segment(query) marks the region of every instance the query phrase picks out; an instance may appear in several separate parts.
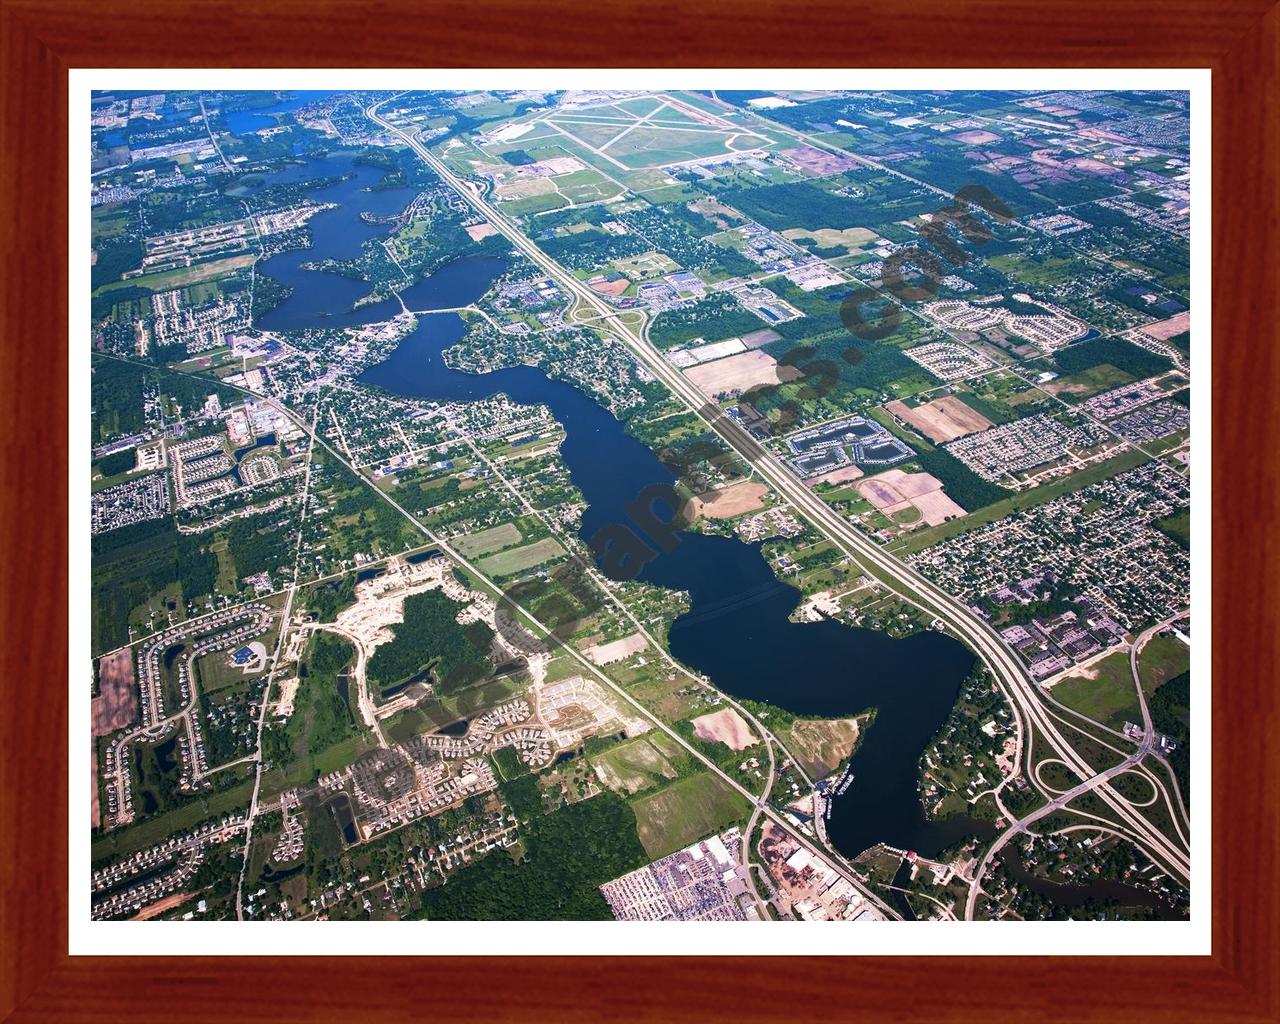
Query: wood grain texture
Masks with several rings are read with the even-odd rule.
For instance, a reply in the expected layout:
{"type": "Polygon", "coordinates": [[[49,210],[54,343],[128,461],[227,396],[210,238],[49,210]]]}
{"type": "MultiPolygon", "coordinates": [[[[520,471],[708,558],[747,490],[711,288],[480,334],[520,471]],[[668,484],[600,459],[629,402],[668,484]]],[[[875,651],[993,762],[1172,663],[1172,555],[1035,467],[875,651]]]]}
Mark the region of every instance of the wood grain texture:
{"type": "MultiPolygon", "coordinates": [[[[0,0],[0,66],[4,67],[0,176],[0,277],[1,499],[0,616],[6,667],[0,721],[0,1018],[16,1021],[383,1021],[415,1019],[599,1021],[756,1020],[1099,1021],[1266,1021],[1280,1019],[1280,959],[1277,955],[1277,760],[1267,744],[1277,733],[1277,531],[1280,364],[1276,338],[1280,161],[1276,140],[1280,14],[1266,2],[1046,0],[888,4],[753,0],[726,6],[683,2],[480,4],[276,0],[268,4],[0,0]],[[1175,66],[1214,68],[1214,450],[1214,955],[1206,958],[838,959],[770,963],[733,959],[400,959],[70,958],[66,957],[66,603],[67,557],[66,70],[78,66],[587,66],[716,67],[1175,66]]],[[[81,354],[87,324],[74,324],[68,344],[81,354]]]]}

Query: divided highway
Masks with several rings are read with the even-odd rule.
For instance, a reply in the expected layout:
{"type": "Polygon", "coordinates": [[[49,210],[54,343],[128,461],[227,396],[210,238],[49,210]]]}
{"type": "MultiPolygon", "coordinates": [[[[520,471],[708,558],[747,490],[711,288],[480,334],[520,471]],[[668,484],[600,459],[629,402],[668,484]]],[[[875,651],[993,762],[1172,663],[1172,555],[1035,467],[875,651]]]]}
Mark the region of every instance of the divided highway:
{"type": "MultiPolygon", "coordinates": [[[[1098,774],[1071,745],[1019,662],[990,627],[957,600],[859,532],[830,507],[676,369],[647,341],[641,313],[634,327],[585,285],[544,253],[521,230],[485,200],[481,187],[456,175],[411,133],[379,116],[376,103],[366,110],[367,116],[410,146],[437,174],[520,251],[588,311],[599,329],[609,331],[657,378],[706,423],[801,515],[832,543],[866,567],[895,582],[971,647],[988,665],[1024,726],[1034,729],[1059,758],[1084,780],[1079,792],[1094,791],[1156,861],[1183,879],[1189,879],[1189,856],[1110,787],[1109,782],[1116,768],[1098,774]]],[[[1134,757],[1139,760],[1149,749],[1144,745],[1134,757]]],[[[976,891],[980,875],[973,882],[976,891]]]]}

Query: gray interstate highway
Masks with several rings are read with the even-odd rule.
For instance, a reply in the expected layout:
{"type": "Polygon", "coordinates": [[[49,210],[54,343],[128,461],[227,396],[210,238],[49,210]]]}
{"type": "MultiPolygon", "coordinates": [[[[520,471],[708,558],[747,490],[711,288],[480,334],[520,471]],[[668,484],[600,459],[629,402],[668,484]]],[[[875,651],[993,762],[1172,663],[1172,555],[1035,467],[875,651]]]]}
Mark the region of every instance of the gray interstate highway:
{"type": "MultiPolygon", "coordinates": [[[[855,875],[844,859],[823,848],[798,829],[781,813],[768,804],[767,796],[773,780],[772,770],[764,792],[757,796],[728,774],[631,694],[604,673],[571,645],[566,644],[563,649],[585,671],[627,703],[752,805],[751,828],[761,813],[807,850],[833,869],[869,903],[894,921],[901,917],[855,875]]],[[[495,595],[503,591],[476,566],[465,558],[444,539],[424,525],[389,493],[372,487],[374,494],[392,507],[453,561],[482,582],[495,595]]],[[[311,424],[280,402],[279,407],[297,427],[305,432],[314,444],[323,448],[342,465],[360,475],[350,461],[311,424]]],[[[533,625],[540,640],[552,636],[552,630],[537,619],[530,610],[513,601],[512,605],[533,625]]]]}
{"type": "Polygon", "coordinates": [[[1100,780],[1109,780],[1134,768],[1152,750],[1153,734],[1149,731],[1138,750],[1120,763],[1058,795],[1046,804],[1013,823],[993,842],[982,859],[974,874],[966,904],[965,919],[972,921],[978,897],[981,892],[980,881],[994,856],[1017,834],[1025,830],[1030,825],[1064,807],[1076,798],[1096,787],[1100,780]]]}
{"type": "Polygon", "coordinates": [[[484,199],[482,189],[455,174],[411,133],[379,116],[376,103],[365,110],[368,117],[409,145],[433,170],[522,253],[591,312],[598,328],[611,331],[653,375],[661,381],[791,504],[796,511],[847,554],[913,592],[956,635],[966,642],[991,668],[1001,688],[1023,720],[1034,725],[1059,758],[1074,770],[1101,798],[1153,858],[1179,877],[1190,880],[1189,852],[1177,846],[1110,788],[1106,772],[1098,776],[1062,735],[1015,656],[1001,642],[992,628],[972,614],[964,605],[862,535],[835,512],[670,364],[646,341],[644,329],[631,326],[591,290],[543,252],[484,199]]]}

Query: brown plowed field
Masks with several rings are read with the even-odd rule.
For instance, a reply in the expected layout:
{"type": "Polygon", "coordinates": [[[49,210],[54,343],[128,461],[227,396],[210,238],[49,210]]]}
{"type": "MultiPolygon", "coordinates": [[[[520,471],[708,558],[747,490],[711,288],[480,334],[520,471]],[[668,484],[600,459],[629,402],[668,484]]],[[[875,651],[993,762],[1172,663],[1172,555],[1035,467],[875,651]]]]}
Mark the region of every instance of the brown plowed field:
{"type": "Polygon", "coordinates": [[[901,401],[890,402],[885,406],[886,410],[922,432],[933,442],[943,442],[990,428],[994,424],[984,416],[971,408],[956,396],[948,395],[931,402],[910,409],[901,401]]]}

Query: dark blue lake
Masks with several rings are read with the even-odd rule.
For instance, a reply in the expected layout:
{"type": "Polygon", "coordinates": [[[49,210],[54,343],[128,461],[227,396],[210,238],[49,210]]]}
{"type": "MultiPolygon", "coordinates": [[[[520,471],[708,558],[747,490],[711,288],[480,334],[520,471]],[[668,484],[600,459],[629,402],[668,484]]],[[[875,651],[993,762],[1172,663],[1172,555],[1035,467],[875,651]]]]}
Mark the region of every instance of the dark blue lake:
{"type": "MultiPolygon", "coordinates": [[[[879,713],[853,760],[854,783],[836,801],[828,826],[832,841],[849,856],[880,841],[931,856],[975,829],[975,822],[926,822],[917,792],[918,758],[947,716],[975,658],[958,640],[930,631],[902,640],[835,622],[793,623],[787,618],[802,598],[798,590],[778,580],[756,543],[683,532],[676,546],[649,561],[638,578],[650,584],[690,592],[691,609],[674,623],[670,636],[671,653],[733,696],[769,702],[803,715],[840,716],[876,707],[879,713]]],[[[588,502],[580,534],[585,540],[612,523],[634,525],[625,508],[647,484],[675,482],[672,473],[604,408],[574,386],[547,378],[539,369],[522,366],[475,376],[447,368],[440,354],[462,337],[465,325],[455,313],[427,315],[386,361],[367,370],[360,379],[396,394],[442,401],[478,400],[502,392],[521,404],[545,403],[567,432],[561,451],[572,478],[588,502]]],[[[458,306],[461,295],[441,299],[458,306]]]]}
{"type": "MultiPolygon", "coordinates": [[[[673,655],[735,697],[766,701],[802,715],[843,716],[874,708],[879,712],[852,762],[853,783],[835,802],[827,830],[836,846],[849,857],[880,841],[931,856],[969,833],[987,831],[986,825],[966,820],[926,822],[917,791],[918,758],[946,718],[975,659],[956,639],[930,631],[902,640],[832,621],[798,624],[787,618],[802,598],[797,590],[777,579],[758,546],[729,538],[681,532],[673,549],[649,560],[638,577],[651,584],[690,593],[691,610],[676,621],[669,636],[673,655]]],[[[451,370],[441,354],[463,336],[464,323],[454,312],[426,314],[384,363],[369,368],[360,379],[399,395],[441,401],[474,401],[502,392],[521,404],[544,403],[567,432],[561,451],[574,483],[588,501],[580,535],[588,540],[604,527],[633,522],[625,509],[647,485],[674,483],[673,475],[648,448],[627,434],[617,419],[585,393],[526,365],[479,375],[451,370]]],[[[383,172],[356,166],[354,179],[313,193],[315,199],[343,205],[311,220],[315,249],[273,257],[258,268],[295,289],[289,300],[260,320],[259,327],[283,330],[368,323],[388,317],[401,308],[393,300],[351,311],[350,304],[370,290],[366,284],[300,268],[307,261],[355,255],[362,242],[387,230],[359,219],[360,209],[386,215],[411,200],[406,190],[362,191],[383,172]]],[[[474,302],[506,267],[502,259],[458,259],[402,294],[410,310],[453,308],[474,302]]]]}
{"type": "Polygon", "coordinates": [[[333,95],[333,90],[293,90],[290,99],[267,107],[226,112],[224,116],[229,130],[235,134],[241,135],[276,126],[280,120],[269,115],[294,111],[310,103],[333,95]]]}
{"type": "MultiPolygon", "coordinates": [[[[373,290],[366,281],[305,267],[328,258],[342,260],[358,258],[366,241],[386,235],[387,225],[367,222],[359,215],[364,212],[380,219],[397,214],[412,200],[415,191],[405,188],[369,190],[386,175],[383,169],[353,163],[350,155],[340,154],[318,159],[306,159],[266,178],[257,188],[322,178],[344,178],[328,186],[310,190],[308,196],[319,202],[337,204],[336,208],[318,213],[307,223],[314,243],[311,249],[286,251],[260,262],[258,270],[292,290],[287,300],[257,319],[257,326],[264,330],[297,331],[312,328],[344,328],[385,321],[401,311],[401,303],[391,298],[357,307],[356,303],[373,290]]],[[[506,266],[498,259],[455,260],[428,278],[400,291],[408,308],[416,310],[466,305],[478,299],[506,266]]]]}
{"type": "Polygon", "coordinates": [[[392,299],[353,309],[355,303],[373,291],[369,283],[330,272],[304,269],[303,265],[328,258],[343,260],[360,256],[364,241],[386,234],[386,225],[369,224],[360,217],[361,210],[381,218],[401,211],[413,197],[413,190],[397,188],[367,191],[385,176],[383,169],[354,164],[348,155],[337,155],[321,159],[310,159],[286,169],[284,178],[269,176],[264,185],[346,176],[343,180],[307,193],[317,202],[338,204],[336,208],[316,214],[308,223],[314,247],[281,253],[259,263],[258,271],[291,288],[290,298],[258,319],[257,326],[267,330],[295,331],[310,328],[344,328],[389,319],[402,308],[392,299]]]}

